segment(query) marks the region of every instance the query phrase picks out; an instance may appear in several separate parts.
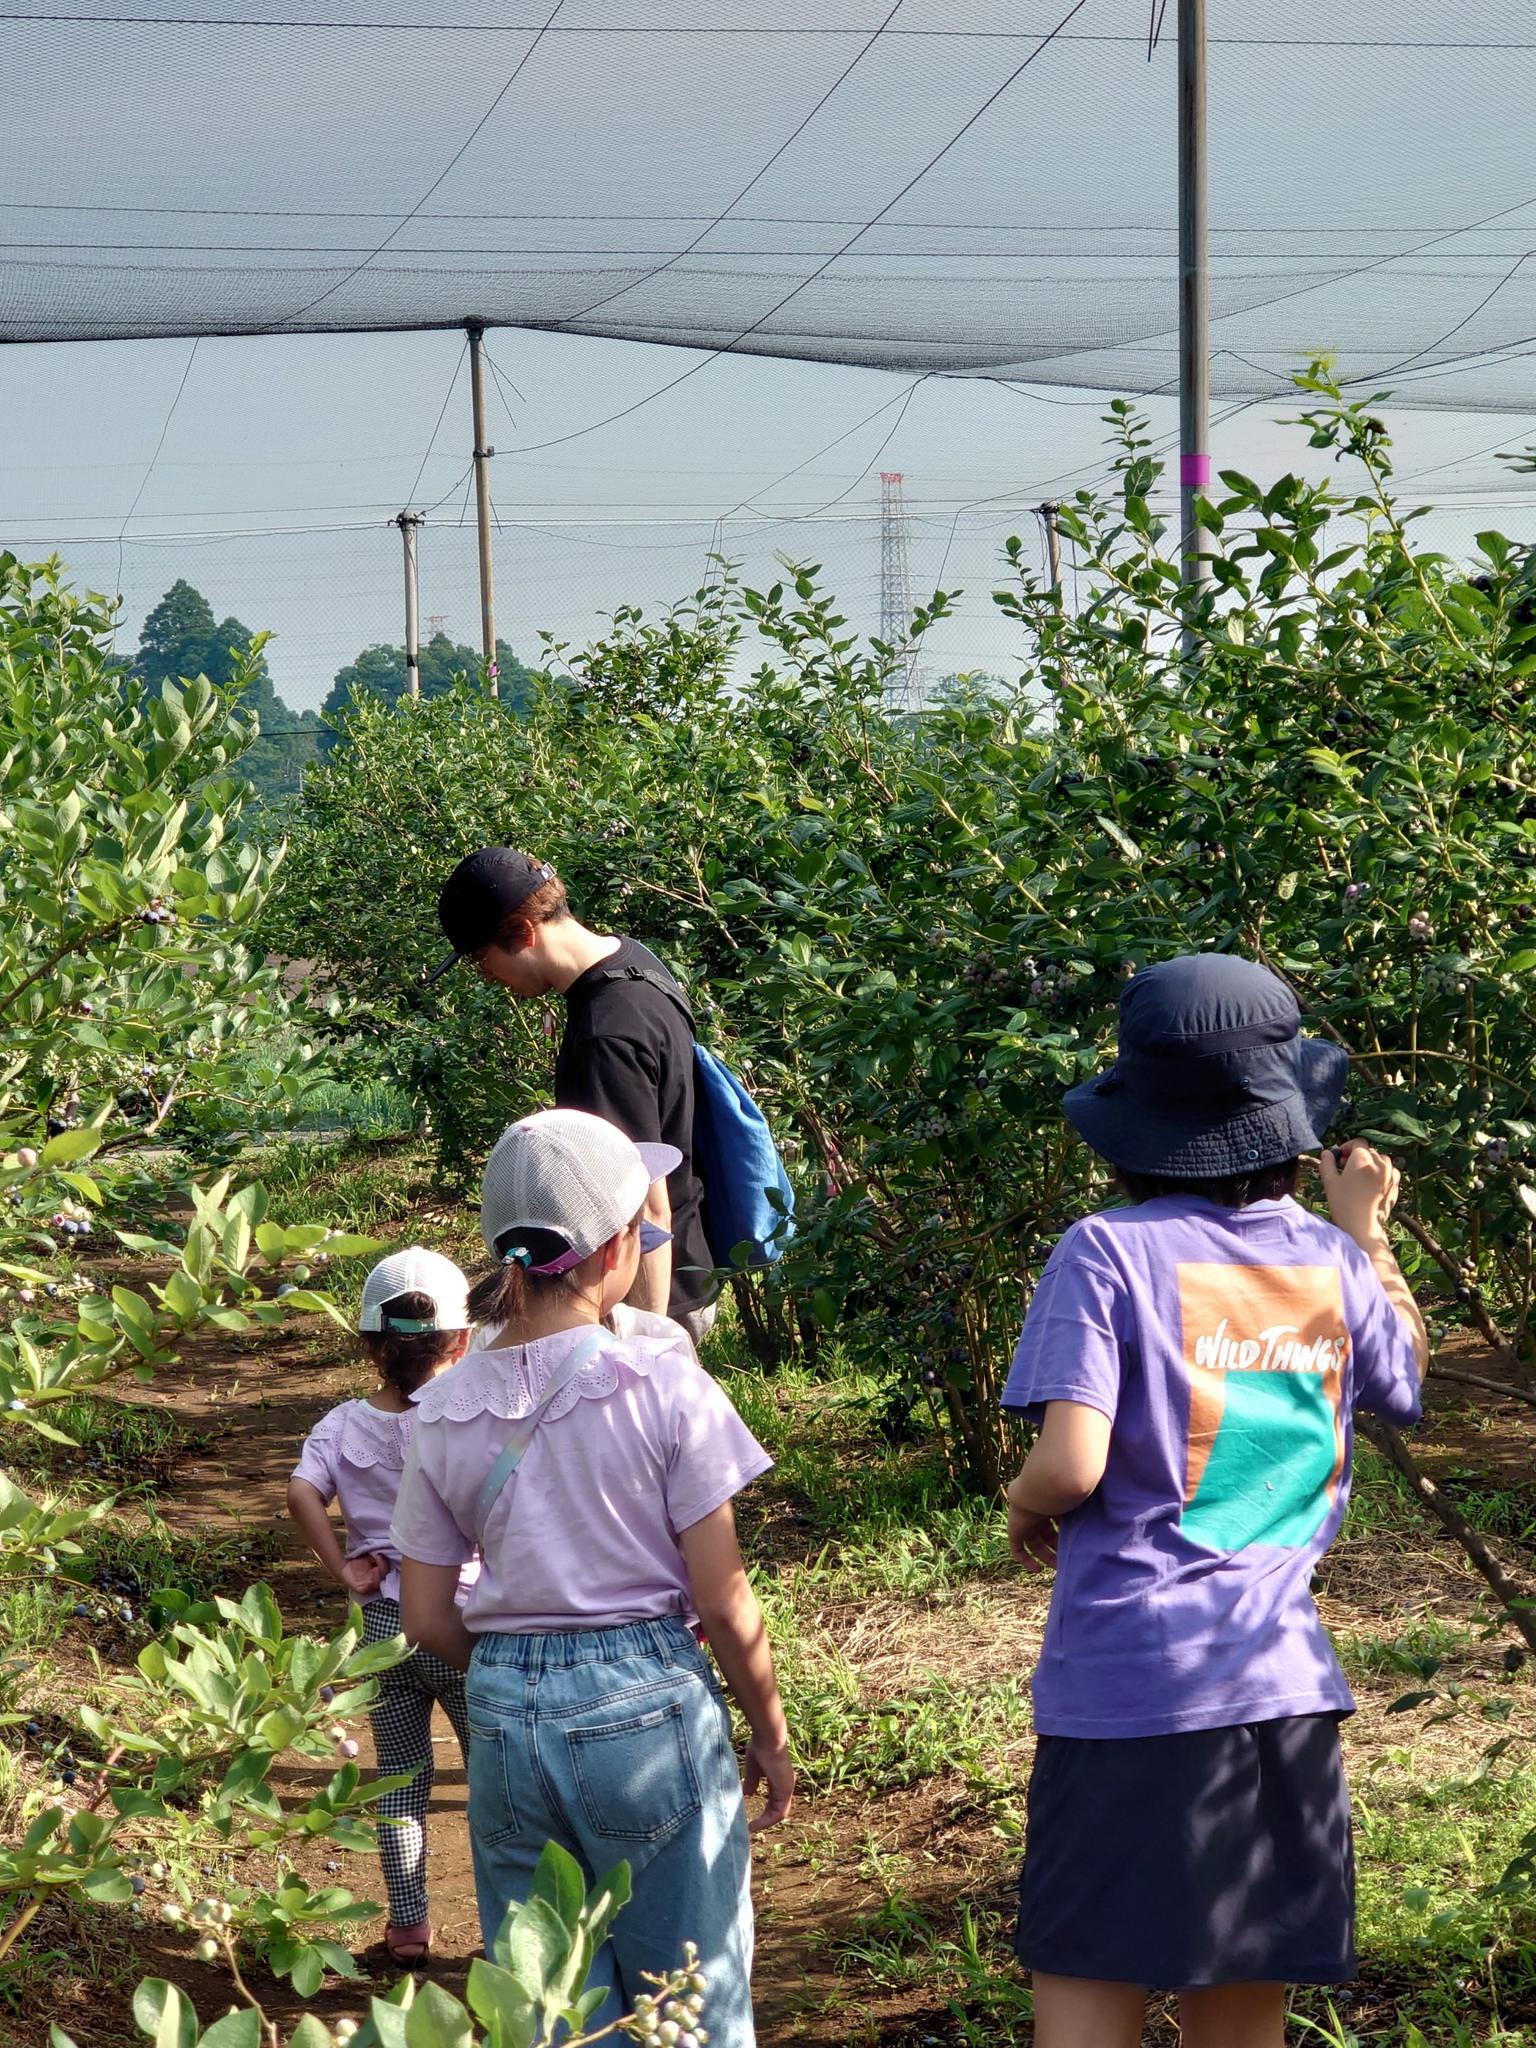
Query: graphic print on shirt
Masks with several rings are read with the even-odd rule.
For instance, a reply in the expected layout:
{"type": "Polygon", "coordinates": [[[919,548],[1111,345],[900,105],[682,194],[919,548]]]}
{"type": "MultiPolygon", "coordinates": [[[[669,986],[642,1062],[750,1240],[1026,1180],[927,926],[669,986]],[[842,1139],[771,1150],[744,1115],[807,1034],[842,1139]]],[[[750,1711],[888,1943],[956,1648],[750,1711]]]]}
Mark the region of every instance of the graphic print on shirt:
{"type": "Polygon", "coordinates": [[[1182,1532],[1204,1547],[1229,1552],[1254,1543],[1293,1549],[1312,1541],[1334,1502],[1345,1459],[1341,1381],[1350,1350],[1339,1270],[1332,1266],[1257,1266],[1193,1263],[1177,1266],[1185,1363],[1190,1385],[1190,1419],[1182,1532]]]}

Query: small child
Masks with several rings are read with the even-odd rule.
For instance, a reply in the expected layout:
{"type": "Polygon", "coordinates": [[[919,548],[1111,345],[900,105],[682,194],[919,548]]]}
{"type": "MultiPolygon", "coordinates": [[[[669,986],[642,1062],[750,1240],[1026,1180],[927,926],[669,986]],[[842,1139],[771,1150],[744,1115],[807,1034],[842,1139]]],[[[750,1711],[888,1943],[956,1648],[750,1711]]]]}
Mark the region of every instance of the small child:
{"type": "Polygon", "coordinates": [[[484,1173],[481,1227],[497,1268],[472,1291],[477,1345],[447,1381],[424,1389],[394,1519],[407,1634],[449,1664],[468,1669],[470,1829],[482,1929],[489,1947],[512,1900],[525,1900],[545,1841],[560,1841],[594,1881],[625,1860],[635,1888],[593,1967],[610,1996],[588,2025],[604,2030],[646,1989],[646,1972],[675,1969],[692,1940],[708,1980],[707,2031],[715,2048],[753,2048],[749,1829],[724,1692],[694,1626],[699,1622],[749,1725],[745,1790],[767,1786],[767,1803],[752,1827],[770,1826],[788,1813],[795,1775],[762,1615],[742,1567],[732,1498],[771,1463],[675,1323],[622,1309],[653,1229],[642,1221],[650,1188],[678,1165],[673,1147],[635,1144],[611,1123],[578,1110],[534,1114],[503,1132],[484,1173]],[[483,1571],[461,1617],[453,1597],[460,1565],[480,1546],[483,1571]]]}
{"type": "Polygon", "coordinates": [[[1083,1218],[1056,1245],[1031,1302],[1002,1403],[1041,1422],[1040,1435],[1008,1492],[1010,1546],[1022,1565],[1057,1569],[1034,1689],[1036,1736],[1016,1951],[1033,1973],[1036,2048],[1138,2048],[1149,1986],[1178,1991],[1185,2048],[1283,2048],[1286,1983],[1341,1984],[1355,1975],[1350,1817],[1337,1728],[1354,1703],[1310,1595],[1311,1577],[1346,1513],[1356,1406],[1405,1422],[1418,1417],[1428,1338],[1386,1234],[1399,1176],[1388,1159],[1355,1141],[1318,1159],[1332,1224],[1292,1200],[1302,1153],[1316,1151],[1339,1104],[1348,1064],[1340,1047],[1302,1037],[1294,994],[1263,967],[1225,955],[1170,959],[1137,975],[1123,992],[1116,1064],[1066,1096],[1066,1115],[1113,1166],[1132,1205],[1083,1218]]]}
{"type": "MultiPolygon", "coordinates": [[[[387,1641],[401,1633],[399,1555],[389,1529],[415,1419],[410,1396],[465,1355],[470,1339],[467,1281],[455,1264],[436,1252],[413,1246],[379,1262],[365,1280],[359,1324],[363,1346],[380,1379],[372,1395],[342,1403],[323,1416],[306,1438],[288,1489],[288,1510],[309,1547],[349,1595],[363,1605],[365,1642],[387,1641]],[[348,1536],[344,1553],[328,1513],[332,1500],[339,1505],[348,1536]]],[[[379,1698],[369,1713],[380,1775],[414,1774],[409,1784],[383,1795],[378,1803],[380,1854],[390,1905],[385,1941],[392,1960],[412,1966],[428,1960],[432,1935],[425,1882],[425,1821],[435,1774],[431,1728],[433,1703],[441,1704],[467,1756],[468,1745],[463,1676],[424,1650],[378,1677],[379,1698]]],[[[479,1567],[466,1563],[457,1597],[465,1598],[479,1567]]]]}

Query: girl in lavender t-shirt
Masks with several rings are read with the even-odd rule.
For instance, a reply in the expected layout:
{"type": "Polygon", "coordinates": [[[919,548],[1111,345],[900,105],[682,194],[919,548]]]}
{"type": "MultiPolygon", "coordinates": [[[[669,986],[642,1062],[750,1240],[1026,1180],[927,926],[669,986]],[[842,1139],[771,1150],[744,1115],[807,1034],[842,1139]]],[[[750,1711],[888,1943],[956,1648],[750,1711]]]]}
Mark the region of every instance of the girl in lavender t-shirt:
{"type": "MultiPolygon", "coordinates": [[[[364,1608],[364,1642],[388,1641],[401,1633],[399,1554],[389,1530],[415,1416],[409,1397],[461,1358],[471,1339],[467,1283],[457,1266],[439,1254],[413,1246],[378,1263],[365,1280],[359,1325],[363,1346],[380,1379],[374,1393],[333,1407],[309,1432],[288,1488],[288,1509],[308,1545],[340,1585],[364,1608]],[[335,1501],[347,1531],[345,1547],[339,1542],[328,1511],[335,1501]]],[[[424,1823],[435,1774],[431,1729],[433,1706],[441,1704],[462,1746],[467,1745],[462,1674],[424,1653],[380,1675],[378,1701],[369,1713],[380,1774],[408,1776],[411,1782],[379,1798],[380,1854],[390,1903],[385,1945],[395,1961],[418,1965],[430,1955],[424,1823]]],[[[465,1598],[478,1568],[467,1562],[457,1596],[465,1598]]]]}
{"type": "Polygon", "coordinates": [[[489,1949],[512,1902],[525,1900],[546,1841],[558,1841],[595,1881],[624,1860],[635,1888],[594,1965],[592,1983],[608,1994],[587,2024],[604,2030],[646,1990],[646,1973],[674,1970],[691,1940],[707,1983],[707,2032],[715,2048],[753,2048],[749,1829],[724,1693],[698,1623],[749,1724],[744,1787],[768,1794],[754,1827],[772,1825],[789,1811],[794,1776],[766,1631],[736,1543],[732,1498],[771,1464],[676,1323],[624,1308],[652,1228],[642,1220],[649,1188],[678,1163],[672,1147],[636,1145],[613,1125],[581,1111],[552,1109],[510,1127],[493,1151],[484,1176],[481,1231],[498,1267],[470,1296],[484,1329],[461,1365],[417,1395],[418,1416],[394,1519],[407,1635],[468,1675],[470,1826],[482,1930],[489,1949]],[[478,1543],[483,1571],[461,1615],[452,1598],[457,1572],[478,1543]]]}
{"type": "Polygon", "coordinates": [[[1355,1142],[1319,1157],[1331,1223],[1293,1200],[1301,1154],[1317,1150],[1341,1097],[1348,1061],[1337,1046],[1303,1038],[1292,991],[1263,967],[1224,955],[1161,962],[1126,985],[1115,1066],[1066,1097],[1067,1115],[1115,1171],[1130,1205],[1079,1220],[1056,1245],[1032,1299],[1002,1401],[1042,1426],[1008,1497],[1010,1543],[1021,1564],[1057,1571],[1033,1692],[1037,1735],[1016,1948],[1034,1978],[1035,2048],[1137,2048],[1148,1987],[1177,1991],[1184,2048],[1284,2048],[1285,1983],[1336,1984],[1354,1976],[1353,1871],[1337,1723],[1354,1705],[1310,1595],[1311,1576],[1346,1512],[1355,1408],[1415,1420],[1428,1340],[1386,1234],[1399,1176],[1386,1158],[1355,1142]]]}

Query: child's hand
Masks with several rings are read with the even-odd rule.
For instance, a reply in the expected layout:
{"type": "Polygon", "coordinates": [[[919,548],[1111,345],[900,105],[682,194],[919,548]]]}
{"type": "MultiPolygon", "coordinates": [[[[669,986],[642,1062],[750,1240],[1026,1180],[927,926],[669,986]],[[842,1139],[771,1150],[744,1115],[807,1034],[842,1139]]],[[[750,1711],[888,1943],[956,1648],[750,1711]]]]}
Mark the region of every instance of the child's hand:
{"type": "Polygon", "coordinates": [[[387,1572],[387,1561],[376,1553],[364,1553],[344,1561],[339,1576],[340,1582],[346,1590],[359,1600],[368,1599],[377,1592],[387,1572]]]}
{"type": "Polygon", "coordinates": [[[1009,1498],[1007,1511],[1009,1547],[1014,1558],[1027,1572],[1056,1568],[1058,1534],[1056,1520],[1020,1508],[1009,1498]]]}
{"type": "Polygon", "coordinates": [[[1335,1151],[1325,1146],[1318,1159],[1318,1168],[1333,1222],[1357,1243],[1366,1248],[1385,1239],[1387,1221],[1398,1197],[1401,1175],[1392,1160],[1363,1141],[1354,1138],[1335,1151]]]}
{"type": "Polygon", "coordinates": [[[749,1800],[761,1787],[765,1794],[765,1803],[760,1813],[749,1820],[749,1832],[755,1833],[780,1823],[790,1812],[796,1776],[787,1745],[768,1745],[754,1736],[749,1743],[743,1764],[743,1793],[749,1800]]]}

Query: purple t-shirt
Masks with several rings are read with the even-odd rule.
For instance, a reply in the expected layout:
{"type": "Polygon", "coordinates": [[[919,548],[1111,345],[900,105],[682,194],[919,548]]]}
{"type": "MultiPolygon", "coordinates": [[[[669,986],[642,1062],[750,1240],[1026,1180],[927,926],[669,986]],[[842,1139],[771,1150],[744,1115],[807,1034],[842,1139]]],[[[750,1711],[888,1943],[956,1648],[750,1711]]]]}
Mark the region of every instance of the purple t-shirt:
{"type": "Polygon", "coordinates": [[[717,1382],[699,1365],[685,1331],[667,1318],[626,1316],[622,1326],[660,1334],[606,1335],[544,1412],[516,1473],[490,1509],[482,1535],[476,1518],[480,1490],[518,1421],[536,1409],[558,1367],[590,1339],[590,1328],[574,1328],[522,1347],[475,1350],[412,1398],[418,1411],[393,1518],[392,1538],[401,1555],[431,1565],[458,1564],[472,1555],[481,1536],[482,1572],[463,1613],[471,1634],[590,1630],[668,1616],[694,1619],[693,1595],[678,1538],[772,1466],[717,1382]]]}
{"type": "Polygon", "coordinates": [[[1404,1423],[1418,1419],[1421,1403],[1413,1343],[1364,1253],[1337,1228],[1289,1199],[1225,1210],[1199,1197],[1171,1196],[1089,1217],[1072,1226],[1054,1249],[1032,1299],[1003,1396],[1003,1407],[1037,1415],[1050,1400],[1084,1403],[1114,1423],[1104,1478],[1087,1502],[1060,1521],[1058,1574],[1032,1691],[1039,1732],[1091,1739],[1148,1736],[1353,1708],[1354,1703],[1310,1594],[1311,1572],[1338,1532],[1348,1500],[1355,1405],[1404,1423]]]}
{"type": "MultiPolygon", "coordinates": [[[[363,1398],[343,1402],[323,1416],[306,1437],[293,1475],[314,1487],[328,1506],[335,1501],[347,1527],[346,1557],[377,1553],[388,1561],[388,1569],[375,1594],[360,1604],[367,1605],[376,1599],[399,1600],[399,1552],[389,1531],[415,1418],[414,1410],[384,1411],[363,1398]]],[[[459,1597],[462,1602],[478,1574],[478,1561],[465,1561],[459,1597]]]]}

